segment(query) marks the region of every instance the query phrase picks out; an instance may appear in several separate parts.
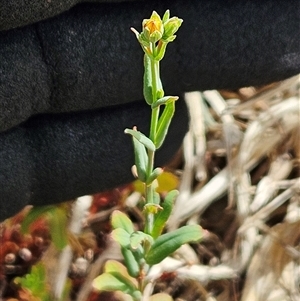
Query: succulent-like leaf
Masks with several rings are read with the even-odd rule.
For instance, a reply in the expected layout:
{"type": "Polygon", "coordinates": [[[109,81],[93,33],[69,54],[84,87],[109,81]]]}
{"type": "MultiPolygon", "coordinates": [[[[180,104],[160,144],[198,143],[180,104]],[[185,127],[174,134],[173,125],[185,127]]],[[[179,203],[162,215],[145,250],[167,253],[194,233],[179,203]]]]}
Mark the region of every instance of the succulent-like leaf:
{"type": "Polygon", "coordinates": [[[137,131],[135,127],[133,130],[127,129],[125,129],[125,133],[129,134],[133,136],[133,141],[135,157],[135,164],[138,177],[142,182],[146,182],[147,176],[148,160],[148,156],[146,150],[146,148],[152,151],[153,153],[155,150],[155,146],[153,142],[147,137],[145,135],[138,131],[137,131]]]}
{"type": "Polygon", "coordinates": [[[123,282],[125,282],[131,287],[135,290],[137,288],[138,284],[137,280],[129,275],[127,268],[121,263],[115,260],[109,260],[105,263],[105,267],[104,269],[105,273],[108,273],[114,275],[118,278],[122,279],[123,282]]]}
{"type": "Polygon", "coordinates": [[[148,177],[147,182],[146,184],[148,185],[152,183],[153,181],[157,179],[157,177],[163,173],[163,169],[159,167],[157,168],[155,168],[152,172],[150,176],[148,177]]]}
{"type": "Polygon", "coordinates": [[[202,228],[198,225],[187,225],[189,226],[184,226],[169,233],[163,234],[162,236],[158,237],[148,252],[145,257],[146,261],[149,265],[153,265],[160,262],[175,251],[181,246],[186,243],[199,241],[202,236],[202,228]]]}
{"type": "Polygon", "coordinates": [[[146,182],[147,176],[148,157],[145,146],[137,140],[138,139],[133,138],[134,151],[135,155],[135,163],[138,179],[139,179],[143,182],[146,182]]]}
{"type": "Polygon", "coordinates": [[[133,251],[127,248],[121,247],[121,252],[124,258],[125,263],[128,271],[129,275],[133,277],[138,277],[140,270],[139,264],[137,259],[135,255],[137,255],[137,252],[133,253],[133,251]]]}
{"type": "Polygon", "coordinates": [[[153,142],[147,137],[142,133],[134,128],[135,129],[125,129],[124,133],[132,135],[136,140],[137,140],[145,146],[149,150],[154,152],[155,150],[155,146],[153,142]]]}
{"type": "Polygon", "coordinates": [[[167,103],[162,114],[159,119],[158,123],[157,130],[155,137],[155,145],[156,149],[160,148],[163,143],[168,131],[171,121],[175,111],[175,102],[173,101],[168,103],[167,103]]]}
{"type": "Polygon", "coordinates": [[[164,97],[163,97],[159,99],[154,103],[151,106],[152,110],[153,109],[161,105],[165,105],[170,102],[174,102],[174,101],[178,100],[179,97],[177,96],[166,96],[164,97]]]}
{"type": "Polygon", "coordinates": [[[114,260],[108,260],[105,265],[103,274],[94,279],[93,284],[92,284],[94,288],[100,291],[121,291],[124,293],[132,295],[138,290],[137,280],[131,277],[128,273],[125,267],[120,263],[114,260]]]}
{"type": "Polygon", "coordinates": [[[165,226],[168,219],[171,214],[174,202],[179,193],[177,190],[173,190],[169,192],[165,198],[164,202],[161,205],[163,209],[157,213],[151,235],[155,239],[160,236],[165,226]]]}
{"type": "Polygon", "coordinates": [[[147,103],[150,105],[153,103],[153,90],[152,86],[151,67],[151,59],[145,53],[144,58],[144,72],[143,87],[143,91],[144,97],[147,103]]]}
{"type": "MultiPolygon", "coordinates": [[[[143,182],[145,182],[147,178],[147,174],[148,158],[145,146],[135,138],[133,137],[132,136],[134,149],[135,159],[135,163],[137,175],[139,180],[140,180],[143,182]]],[[[129,131],[133,131],[126,128],[125,133],[129,133],[129,131]]]]}
{"type": "Polygon", "coordinates": [[[133,232],[134,232],[133,224],[126,214],[118,210],[115,210],[112,214],[111,218],[111,222],[112,226],[114,229],[121,228],[130,234],[133,232]]]}
{"type": "Polygon", "coordinates": [[[104,273],[99,276],[93,280],[92,285],[96,290],[103,291],[122,291],[122,292],[130,294],[132,290],[132,288],[125,283],[120,279],[111,274],[107,273],[104,273]]]}
{"type": "Polygon", "coordinates": [[[121,245],[121,246],[126,248],[130,246],[130,234],[128,232],[121,228],[116,228],[118,229],[114,229],[111,234],[112,238],[121,245]]]}

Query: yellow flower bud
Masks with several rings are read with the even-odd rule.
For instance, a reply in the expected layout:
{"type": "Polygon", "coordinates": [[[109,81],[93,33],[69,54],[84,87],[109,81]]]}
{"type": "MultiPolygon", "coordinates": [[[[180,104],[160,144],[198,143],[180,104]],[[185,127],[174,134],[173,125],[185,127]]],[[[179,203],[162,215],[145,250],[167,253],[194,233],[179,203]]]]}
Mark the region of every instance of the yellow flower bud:
{"type": "Polygon", "coordinates": [[[182,23],[182,19],[175,17],[170,18],[170,13],[168,9],[163,16],[163,19],[158,15],[156,11],[153,11],[149,19],[144,19],[142,23],[142,32],[140,33],[132,27],[131,29],[134,33],[142,48],[146,55],[155,60],[160,61],[164,56],[166,49],[167,44],[172,41],[177,37],[174,35],[182,23]]]}
{"type": "Polygon", "coordinates": [[[151,42],[157,42],[162,36],[164,32],[164,28],[163,23],[159,15],[154,11],[153,12],[150,18],[151,19],[144,19],[142,24],[143,28],[143,32],[145,37],[151,42]]]}

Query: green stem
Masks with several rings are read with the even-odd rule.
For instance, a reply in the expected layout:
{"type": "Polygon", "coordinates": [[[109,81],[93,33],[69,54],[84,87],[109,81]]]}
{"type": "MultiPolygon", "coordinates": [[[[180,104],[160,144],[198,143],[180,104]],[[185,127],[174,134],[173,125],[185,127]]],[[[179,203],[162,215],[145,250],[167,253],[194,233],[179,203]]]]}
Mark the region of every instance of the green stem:
{"type": "Polygon", "coordinates": [[[150,137],[150,139],[154,142],[157,129],[158,119],[159,115],[160,107],[155,107],[157,108],[152,109],[151,118],[150,137]]]}
{"type": "MultiPolygon", "coordinates": [[[[158,79],[160,78],[159,69],[159,62],[152,58],[150,58],[151,62],[151,67],[152,87],[152,103],[155,103],[157,100],[157,88],[158,79]]],[[[154,142],[155,137],[157,129],[157,126],[159,114],[159,107],[156,108],[152,110],[151,118],[150,135],[150,139],[154,142]]],[[[154,53],[155,49],[155,43],[152,43],[152,50],[154,53]]]]}
{"type": "Polygon", "coordinates": [[[151,235],[153,229],[154,221],[154,214],[152,213],[147,212],[146,214],[146,218],[144,232],[147,234],[151,235]]]}
{"type": "MultiPolygon", "coordinates": [[[[153,97],[152,99],[152,103],[157,102],[157,83],[160,75],[159,72],[159,62],[151,58],[151,70],[152,92],[153,97]]],[[[156,134],[158,121],[159,117],[159,107],[152,109],[151,115],[150,134],[150,138],[154,143],[156,134]]],[[[150,204],[154,203],[154,197],[155,189],[152,184],[147,185],[145,190],[146,204],[150,204]]],[[[145,232],[149,234],[152,232],[154,221],[154,217],[153,213],[146,213],[145,232]]],[[[155,152],[148,150],[148,158],[147,177],[151,176],[154,166],[154,162],[155,152]]],[[[155,43],[151,44],[153,52],[155,48],[155,43]]]]}
{"type": "MultiPolygon", "coordinates": [[[[159,72],[159,61],[157,61],[152,58],[151,59],[151,70],[152,92],[152,103],[155,103],[157,100],[157,83],[160,75],[159,72]]],[[[152,109],[151,115],[150,134],[150,138],[154,143],[156,134],[158,121],[159,117],[159,107],[152,109]]],[[[147,176],[149,177],[153,170],[154,166],[154,159],[155,153],[151,151],[148,151],[148,161],[147,176]]],[[[151,47],[153,52],[155,49],[155,43],[152,43],[151,47]]],[[[147,204],[150,200],[147,197],[147,204]]],[[[151,200],[154,198],[152,198],[153,193],[151,195],[151,200]]]]}

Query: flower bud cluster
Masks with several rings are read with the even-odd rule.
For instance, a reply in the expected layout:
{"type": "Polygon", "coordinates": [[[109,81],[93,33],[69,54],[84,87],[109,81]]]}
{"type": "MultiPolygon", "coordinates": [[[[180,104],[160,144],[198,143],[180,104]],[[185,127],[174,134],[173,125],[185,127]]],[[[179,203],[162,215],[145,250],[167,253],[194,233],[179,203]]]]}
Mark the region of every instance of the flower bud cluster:
{"type": "Polygon", "coordinates": [[[170,18],[170,13],[168,9],[161,20],[160,16],[154,11],[149,19],[144,19],[142,23],[142,32],[140,33],[136,30],[132,28],[132,30],[135,34],[144,52],[151,58],[159,62],[164,56],[166,49],[167,44],[175,40],[176,35],[174,35],[182,24],[183,20],[177,17],[170,18]]]}

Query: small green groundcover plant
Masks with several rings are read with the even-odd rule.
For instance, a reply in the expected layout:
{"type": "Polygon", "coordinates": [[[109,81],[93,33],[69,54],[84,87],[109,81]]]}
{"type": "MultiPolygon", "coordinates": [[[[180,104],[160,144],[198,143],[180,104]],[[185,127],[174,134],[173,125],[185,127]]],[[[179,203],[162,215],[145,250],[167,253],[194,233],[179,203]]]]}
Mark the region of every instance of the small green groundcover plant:
{"type": "MultiPolygon", "coordinates": [[[[160,148],[167,134],[170,123],[175,111],[175,101],[179,98],[175,96],[165,96],[160,76],[160,62],[163,58],[168,44],[176,38],[175,34],[184,20],[175,17],[171,17],[168,9],[162,18],[154,11],[149,19],[142,20],[142,33],[132,29],[144,52],[144,68],[143,91],[145,100],[151,108],[151,120],[149,137],[140,132],[136,127],[132,129],[125,129],[125,133],[132,136],[135,155],[135,164],[132,169],[135,176],[144,184],[145,194],[145,204],[143,209],[145,216],[145,224],[144,231],[135,231],[132,221],[123,213],[119,211],[113,212],[111,220],[113,229],[112,234],[113,239],[119,243],[124,259],[124,264],[114,260],[107,261],[104,268],[104,273],[95,279],[93,283],[94,288],[100,291],[116,291],[121,292],[123,300],[142,300],[144,290],[147,284],[146,276],[152,266],[159,263],[185,243],[199,241],[203,235],[200,225],[188,225],[171,232],[163,234],[163,230],[172,211],[174,201],[178,194],[176,190],[170,191],[161,204],[160,195],[156,192],[157,184],[157,177],[163,172],[162,168],[154,168],[154,157],[156,150],[160,148]],[[162,113],[159,111],[163,108],[162,113]]],[[[150,300],[168,301],[173,299],[165,293],[151,296],[150,300]]]]}

